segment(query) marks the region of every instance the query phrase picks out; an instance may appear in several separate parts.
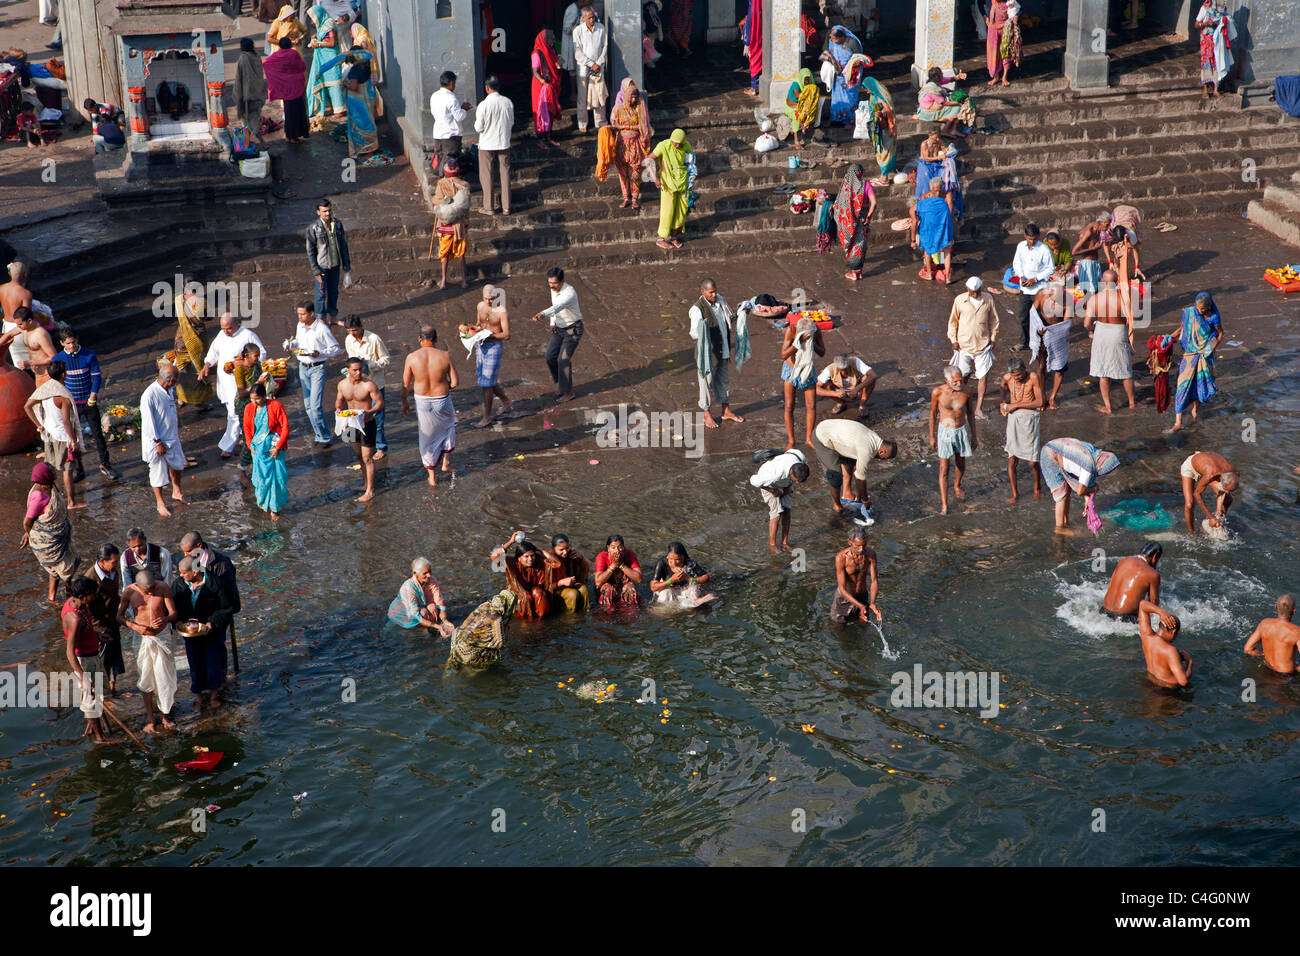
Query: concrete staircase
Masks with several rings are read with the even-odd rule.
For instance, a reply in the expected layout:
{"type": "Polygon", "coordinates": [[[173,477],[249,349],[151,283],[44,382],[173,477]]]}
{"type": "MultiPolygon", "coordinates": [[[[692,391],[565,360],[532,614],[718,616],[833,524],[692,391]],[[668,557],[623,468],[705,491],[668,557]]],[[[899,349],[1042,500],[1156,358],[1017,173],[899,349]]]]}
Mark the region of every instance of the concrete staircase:
{"type": "MultiPolygon", "coordinates": [[[[1043,227],[1079,228],[1100,208],[1132,201],[1152,225],[1257,205],[1274,215],[1287,204],[1279,188],[1300,168],[1300,124],[1272,106],[1243,109],[1230,100],[1201,100],[1194,51],[1147,37],[1116,48],[1113,86],[1100,95],[1074,95],[1059,76],[1059,42],[1028,46],[1024,65],[1038,64],[1049,76],[995,88],[983,84],[982,49],[960,50],[985,133],[970,136],[960,158],[967,214],[959,232],[961,242],[999,240],[1033,220],[1043,227]],[[1242,176],[1244,160],[1252,160],[1254,181],[1242,176]]],[[[666,254],[654,246],[659,203],[653,186],[643,191],[640,211],[623,209],[615,173],[603,184],[593,179],[595,137],[562,136],[559,150],[538,150],[521,109],[513,158],[514,213],[510,218],[473,215],[469,224],[471,277],[538,275],[554,263],[569,268],[812,252],[815,242],[811,215],[794,215],[774,188],[785,183],[836,192],[846,163],[860,160],[870,175],[877,170],[868,144],[851,140],[851,130],[832,129],[799,155],[817,167],[788,170],[789,147],[764,155],[751,149],[758,132],[742,60],[730,48],[714,48],[682,64],[668,64],[650,90],[656,140],[682,125],[698,153],[700,202],[689,218],[684,249],[666,254]]],[[[299,198],[159,208],[115,214],[107,224],[82,218],[63,226],[46,224],[12,231],[3,238],[38,266],[36,293],[92,342],[153,325],[154,283],[181,271],[202,281],[257,279],[264,299],[283,309],[309,289],[300,231],[311,218],[316,191],[299,198]]],[[[347,225],[356,270],[398,290],[427,285],[438,264],[427,259],[431,220],[422,202],[408,201],[415,181],[376,195],[372,188],[334,195],[336,210],[347,225]]],[[[907,79],[911,51],[880,55],[872,72],[894,93],[902,165],[932,126],[912,119],[916,101],[907,79]]],[[[878,222],[906,217],[910,185],[879,190],[878,222]]],[[[904,244],[906,236],[880,227],[873,232],[872,257],[904,244]]]]}
{"type": "Polygon", "coordinates": [[[1247,212],[1248,220],[1260,226],[1289,244],[1300,247],[1300,171],[1292,175],[1290,182],[1266,185],[1262,198],[1250,200],[1247,212]]]}

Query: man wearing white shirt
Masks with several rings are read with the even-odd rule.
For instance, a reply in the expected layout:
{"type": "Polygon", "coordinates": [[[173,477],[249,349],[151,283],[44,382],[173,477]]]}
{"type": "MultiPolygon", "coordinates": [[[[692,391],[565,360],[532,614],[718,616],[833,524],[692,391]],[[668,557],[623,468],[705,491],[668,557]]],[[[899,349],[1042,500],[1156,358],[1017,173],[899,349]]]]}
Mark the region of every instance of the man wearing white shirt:
{"type": "Polygon", "coordinates": [[[567,402],[575,397],[572,379],[571,360],[584,332],[584,327],[576,293],[572,286],[564,282],[564,271],[558,267],[552,267],[547,272],[547,280],[551,293],[552,307],[532,316],[533,321],[548,320],[552,332],[545,361],[557,386],[556,403],[567,402]]]}
{"type": "Polygon", "coordinates": [[[324,409],[324,397],[327,360],[341,353],[340,346],[325,322],[317,319],[311,301],[303,300],[296,305],[298,323],[293,337],[285,344],[287,348],[295,351],[299,358],[299,380],[305,410],[314,434],[314,443],[321,447],[328,447],[332,440],[324,409]]]}
{"type": "Polygon", "coordinates": [[[789,449],[768,459],[750,479],[750,484],[760,489],[763,501],[769,508],[769,551],[774,553],[778,550],[777,539],[778,525],[781,531],[781,549],[790,550],[788,539],[792,509],[791,498],[794,483],[801,483],[809,477],[810,470],[803,452],[796,449],[789,449]]]}
{"type": "Polygon", "coordinates": [[[1037,225],[1030,223],[1025,227],[1023,240],[1017,247],[1013,261],[1013,274],[1020,278],[1020,293],[1017,304],[1017,314],[1022,330],[1022,338],[1019,344],[1012,347],[1011,351],[1023,351],[1029,348],[1030,311],[1036,294],[1055,272],[1055,263],[1050,249],[1038,240],[1039,232],[1037,225]]]}
{"type": "Polygon", "coordinates": [[[440,89],[430,96],[430,109],[433,119],[433,135],[435,151],[439,160],[433,170],[438,171],[446,160],[460,155],[462,148],[462,125],[470,107],[470,103],[458,101],[455,94],[456,76],[452,71],[444,71],[440,77],[440,89]]]}
{"type": "MultiPolygon", "coordinates": [[[[346,328],[347,333],[344,339],[344,347],[349,358],[355,357],[360,358],[366,363],[366,373],[378,390],[382,403],[386,384],[386,373],[391,361],[390,354],[382,340],[375,332],[365,330],[360,315],[349,315],[344,322],[338,323],[346,328]]],[[[382,406],[373,416],[376,426],[376,440],[374,460],[385,458],[387,446],[384,427],[385,421],[385,410],[382,406]]]]}
{"type": "Polygon", "coordinates": [[[743,422],[743,418],[730,411],[729,392],[729,373],[737,343],[734,314],[724,299],[718,292],[713,279],[705,279],[700,286],[700,298],[689,310],[691,338],[697,342],[697,378],[699,385],[699,406],[704,412],[705,427],[716,428],[718,424],[711,414],[711,405],[715,402],[721,403],[723,421],[743,422]],[[708,338],[701,346],[702,335],[708,338]],[[705,372],[706,351],[708,362],[705,372]]]}
{"type": "Polygon", "coordinates": [[[232,371],[227,371],[226,365],[239,355],[249,343],[257,345],[259,352],[259,360],[266,358],[266,351],[259,337],[250,329],[241,328],[240,320],[228,312],[222,314],[220,321],[221,331],[214,339],[204,360],[205,364],[198,374],[198,379],[205,379],[215,367],[217,371],[217,397],[227,408],[227,425],[219,444],[222,459],[229,459],[242,436],[243,425],[236,412],[238,388],[232,371]]]}
{"type": "Polygon", "coordinates": [[[486,98],[476,107],[474,125],[479,137],[478,145],[480,181],[483,192],[483,213],[490,216],[494,213],[493,194],[493,165],[499,163],[501,183],[501,202],[503,215],[510,215],[510,173],[509,150],[514,117],[513,103],[499,92],[500,82],[496,76],[489,76],[485,82],[486,98]]]}
{"type": "Polygon", "coordinates": [[[155,495],[157,512],[161,517],[169,517],[171,513],[163,500],[162,489],[170,480],[172,501],[185,503],[180,487],[180,476],[186,465],[186,459],[180,442],[178,413],[174,391],[177,375],[175,366],[164,360],[159,362],[157,379],[143,393],[140,400],[142,459],[148,466],[150,483],[155,495]]]}
{"type": "Polygon", "coordinates": [[[582,20],[572,33],[578,73],[577,90],[577,120],[579,133],[585,133],[588,128],[587,112],[590,107],[595,117],[597,128],[607,125],[606,110],[608,87],[605,81],[605,72],[607,60],[607,36],[605,27],[597,21],[595,10],[588,6],[582,13],[582,20]]]}

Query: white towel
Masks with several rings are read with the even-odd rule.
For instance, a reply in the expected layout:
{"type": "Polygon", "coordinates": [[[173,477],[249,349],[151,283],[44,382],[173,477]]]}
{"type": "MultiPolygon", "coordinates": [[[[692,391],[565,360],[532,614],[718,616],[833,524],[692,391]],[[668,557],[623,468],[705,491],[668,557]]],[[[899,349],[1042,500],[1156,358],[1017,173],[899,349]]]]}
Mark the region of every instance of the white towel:
{"type": "Polygon", "coordinates": [[[169,644],[161,635],[153,636],[141,635],[139,648],[136,654],[136,663],[139,674],[138,687],[143,692],[156,694],[158,708],[164,713],[169,713],[173,705],[177,688],[177,676],[175,659],[169,644]]]}

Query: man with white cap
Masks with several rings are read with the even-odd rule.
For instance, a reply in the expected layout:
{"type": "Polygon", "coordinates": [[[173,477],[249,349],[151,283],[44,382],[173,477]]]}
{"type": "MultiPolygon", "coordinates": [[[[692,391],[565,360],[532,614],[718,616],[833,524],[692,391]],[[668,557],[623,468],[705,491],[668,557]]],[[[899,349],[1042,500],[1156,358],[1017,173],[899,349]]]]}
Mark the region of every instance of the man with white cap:
{"type": "Polygon", "coordinates": [[[983,420],[989,418],[982,410],[986,387],[986,378],[993,364],[995,343],[999,322],[991,297],[983,292],[983,282],[978,276],[971,276],[966,283],[967,292],[958,295],[954,301],[948,324],[948,337],[954,349],[951,365],[960,369],[964,384],[974,372],[978,382],[974,417],[983,420]]]}

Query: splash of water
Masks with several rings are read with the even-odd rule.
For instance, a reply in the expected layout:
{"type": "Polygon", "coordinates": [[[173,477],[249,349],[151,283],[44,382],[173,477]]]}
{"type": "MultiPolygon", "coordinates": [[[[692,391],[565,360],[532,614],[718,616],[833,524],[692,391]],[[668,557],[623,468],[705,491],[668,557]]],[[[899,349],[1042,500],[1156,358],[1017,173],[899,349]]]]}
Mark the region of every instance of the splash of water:
{"type": "Polygon", "coordinates": [[[898,660],[900,653],[899,651],[891,651],[883,634],[883,629],[876,621],[867,621],[876,629],[880,637],[883,646],[882,655],[885,659],[892,660],[898,660]]]}

